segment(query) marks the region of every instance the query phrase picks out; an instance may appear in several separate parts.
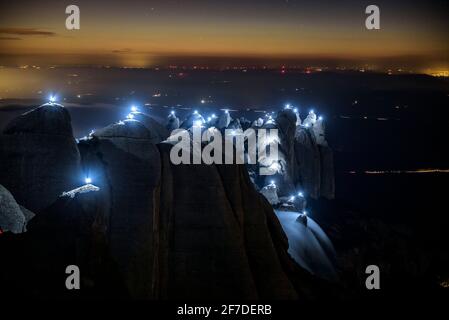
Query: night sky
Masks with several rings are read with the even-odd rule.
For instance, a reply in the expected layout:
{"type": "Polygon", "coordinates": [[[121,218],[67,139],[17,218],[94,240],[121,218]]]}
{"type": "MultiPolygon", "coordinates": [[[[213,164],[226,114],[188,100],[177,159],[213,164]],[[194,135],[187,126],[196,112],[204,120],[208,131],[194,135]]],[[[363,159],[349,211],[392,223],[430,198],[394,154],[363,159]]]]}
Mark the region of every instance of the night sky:
{"type": "Polygon", "coordinates": [[[104,62],[112,58],[118,65],[143,67],[155,65],[163,57],[171,57],[175,63],[186,63],[188,57],[199,57],[283,59],[341,59],[352,60],[363,59],[369,62],[392,58],[406,60],[410,63],[441,68],[446,67],[449,49],[447,38],[448,22],[446,15],[448,6],[444,1],[428,1],[419,3],[411,1],[374,1],[381,9],[381,30],[369,31],[365,29],[365,7],[373,3],[365,1],[305,1],[289,0],[282,1],[268,0],[246,1],[185,0],[137,1],[14,1],[2,4],[0,11],[0,62],[26,63],[30,57],[38,55],[43,63],[53,60],[58,56],[57,63],[85,63],[94,64],[104,62]],[[70,31],[65,29],[65,6],[74,3],[81,8],[81,31],[70,31]]]}

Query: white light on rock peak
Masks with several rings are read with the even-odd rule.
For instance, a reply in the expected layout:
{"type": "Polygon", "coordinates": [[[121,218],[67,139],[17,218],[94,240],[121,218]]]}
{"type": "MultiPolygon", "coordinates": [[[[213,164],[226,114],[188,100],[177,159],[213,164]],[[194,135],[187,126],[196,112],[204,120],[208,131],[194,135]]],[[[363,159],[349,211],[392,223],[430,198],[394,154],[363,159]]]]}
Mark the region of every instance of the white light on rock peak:
{"type": "Polygon", "coordinates": [[[303,192],[299,192],[298,195],[300,197],[304,197],[304,196],[303,192]]]}
{"type": "Polygon", "coordinates": [[[223,111],[227,114],[229,113],[229,110],[225,109],[227,110],[223,111]]]}
{"type": "Polygon", "coordinates": [[[171,111],[170,114],[174,116],[175,115],[175,111],[171,111]]]}
{"type": "Polygon", "coordinates": [[[56,102],[56,96],[52,95],[50,95],[49,98],[49,102],[52,103],[56,102]]]}
{"type": "Polygon", "coordinates": [[[196,110],[194,110],[194,114],[198,114],[198,111],[196,110]]]}
{"type": "Polygon", "coordinates": [[[201,120],[196,120],[193,122],[193,126],[196,127],[202,127],[202,123],[203,124],[201,120]]]}
{"type": "Polygon", "coordinates": [[[323,117],[321,116],[319,116],[318,120],[321,121],[323,120],[323,117]]]}
{"type": "Polygon", "coordinates": [[[312,108],[309,113],[312,114],[314,114],[314,110],[312,108]]]}
{"type": "Polygon", "coordinates": [[[295,108],[292,110],[296,113],[299,111],[297,110],[299,109],[295,108]]]}
{"type": "Polygon", "coordinates": [[[127,118],[130,119],[134,119],[134,115],[132,114],[128,114],[127,118]]]}
{"type": "Polygon", "coordinates": [[[289,199],[290,202],[293,202],[295,200],[295,196],[291,196],[289,199]]]}
{"type": "Polygon", "coordinates": [[[85,183],[87,184],[91,184],[92,183],[92,179],[88,177],[85,178],[85,183]]]}
{"type": "Polygon", "coordinates": [[[135,106],[131,106],[131,111],[133,112],[137,112],[138,110],[139,109],[135,106]]]}
{"type": "Polygon", "coordinates": [[[304,210],[302,213],[303,215],[307,215],[307,211],[304,210]]]}

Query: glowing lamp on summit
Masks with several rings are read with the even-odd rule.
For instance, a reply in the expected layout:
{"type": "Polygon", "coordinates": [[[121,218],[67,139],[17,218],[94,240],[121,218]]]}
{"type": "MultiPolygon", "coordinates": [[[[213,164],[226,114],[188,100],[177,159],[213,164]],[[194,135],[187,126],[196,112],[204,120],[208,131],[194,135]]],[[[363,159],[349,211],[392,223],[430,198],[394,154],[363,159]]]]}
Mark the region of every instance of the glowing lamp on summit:
{"type": "Polygon", "coordinates": [[[137,112],[138,110],[138,108],[137,107],[133,105],[132,107],[131,105],[131,112],[137,112]]]}
{"type": "Polygon", "coordinates": [[[193,126],[196,127],[197,127],[201,128],[203,123],[202,122],[201,120],[196,120],[193,122],[193,126]]]}
{"type": "Polygon", "coordinates": [[[55,101],[56,103],[56,96],[52,95],[50,95],[49,97],[49,101],[52,105],[55,101]]]}
{"type": "Polygon", "coordinates": [[[92,183],[92,179],[88,177],[85,178],[85,183],[87,184],[91,184],[92,183]]]}

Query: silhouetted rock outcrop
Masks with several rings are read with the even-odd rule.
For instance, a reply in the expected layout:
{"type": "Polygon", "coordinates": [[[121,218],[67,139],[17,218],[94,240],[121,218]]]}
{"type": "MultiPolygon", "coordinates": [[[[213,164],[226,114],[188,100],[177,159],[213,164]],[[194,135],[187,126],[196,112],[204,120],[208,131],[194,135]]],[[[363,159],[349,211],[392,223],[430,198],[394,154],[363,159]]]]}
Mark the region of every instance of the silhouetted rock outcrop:
{"type": "Polygon", "coordinates": [[[19,235],[14,235],[6,233],[0,236],[0,252],[2,252],[2,262],[0,266],[0,280],[2,284],[2,291],[8,289],[8,299],[16,297],[63,299],[120,298],[128,297],[127,291],[123,284],[123,278],[109,252],[107,239],[108,221],[108,213],[105,209],[102,193],[91,193],[78,194],[72,198],[68,196],[61,197],[52,205],[44,210],[29,223],[29,232],[19,235]],[[71,265],[75,265],[80,269],[81,290],[67,290],[65,285],[67,276],[66,268],[71,265]]]}
{"type": "Polygon", "coordinates": [[[24,231],[26,223],[26,218],[21,209],[10,192],[1,185],[0,186],[0,231],[5,232],[10,231],[14,233],[20,233],[24,231]]]}
{"type": "Polygon", "coordinates": [[[142,122],[135,120],[126,120],[125,122],[111,125],[93,134],[91,140],[81,141],[79,146],[82,156],[84,170],[100,188],[105,200],[105,209],[109,214],[108,236],[110,251],[124,277],[126,285],[131,296],[137,298],[151,298],[152,273],[153,233],[153,216],[157,199],[157,188],[160,182],[161,168],[159,152],[154,142],[154,135],[142,122]]]}
{"type": "MultiPolygon", "coordinates": [[[[293,110],[286,109],[279,112],[274,123],[267,122],[262,128],[271,129],[278,129],[280,142],[279,147],[279,168],[275,177],[279,196],[285,196],[296,195],[298,191],[303,191],[308,196],[315,198],[324,197],[328,199],[333,199],[335,193],[333,159],[333,154],[325,139],[321,120],[316,120],[316,116],[309,115],[307,120],[309,124],[307,127],[303,126],[297,126],[297,116],[293,110]],[[318,141],[316,135],[319,134],[318,141]],[[314,125],[317,125],[316,130],[314,125]]],[[[262,187],[274,177],[266,177],[258,187],[262,187]]]]}
{"type": "MultiPolygon", "coordinates": [[[[243,165],[199,165],[195,166],[183,165],[174,165],[169,161],[170,144],[159,144],[162,160],[162,177],[160,209],[156,211],[157,215],[156,251],[158,279],[156,294],[159,298],[180,299],[252,299],[258,298],[273,299],[286,299],[298,297],[296,292],[283,270],[267,224],[267,216],[274,215],[272,208],[268,203],[254,188],[243,165]]],[[[283,232],[281,227],[276,232],[283,232]]]]}
{"type": "MultiPolygon", "coordinates": [[[[31,267],[30,277],[40,272],[39,280],[29,280],[28,276],[16,285],[7,279],[1,279],[20,292],[28,279],[36,289],[30,295],[57,296],[82,298],[111,296],[150,299],[294,299],[304,295],[301,286],[301,278],[313,282],[288,255],[288,240],[270,204],[252,183],[245,165],[174,165],[170,159],[171,142],[162,142],[168,133],[165,128],[146,115],[134,111],[134,119],[116,123],[96,131],[76,145],[71,133],[70,118],[62,106],[51,104],[37,108],[18,120],[14,120],[2,136],[1,152],[2,166],[10,165],[14,169],[9,173],[1,172],[0,179],[17,191],[23,204],[31,204],[31,209],[38,208],[41,213],[29,224],[29,232],[18,238],[8,234],[0,236],[0,245],[10,248],[5,254],[13,258],[1,271],[13,272],[16,262],[31,267]],[[63,286],[65,279],[64,268],[72,263],[80,266],[87,291],[72,293],[65,291],[63,286]],[[92,184],[76,189],[80,184],[70,187],[74,175],[78,177],[90,177],[92,184]],[[45,126],[49,123],[61,131],[55,132],[45,126]],[[42,128],[34,121],[42,121],[42,128]],[[25,255],[16,258],[22,250],[25,255]],[[52,120],[45,120],[47,113],[52,120]]],[[[270,124],[280,130],[287,178],[291,186],[303,182],[304,177],[312,179],[311,189],[318,178],[312,176],[323,167],[321,155],[306,150],[312,157],[303,159],[297,156],[297,146],[310,145],[313,150],[320,149],[313,140],[300,140],[296,135],[296,115],[285,113],[278,116],[277,124],[270,124]],[[298,173],[293,166],[302,161],[298,173]]],[[[192,113],[181,127],[190,128],[197,121],[205,121],[198,113],[192,113]]],[[[223,113],[218,123],[229,125],[232,121],[228,113],[223,113]]],[[[241,126],[238,119],[232,122],[234,128],[241,126]]]]}
{"type": "Polygon", "coordinates": [[[0,181],[14,196],[19,203],[32,211],[36,213],[54,202],[63,191],[72,188],[81,182],[80,167],[80,156],[72,132],[70,116],[65,108],[57,104],[45,104],[20,116],[9,123],[0,138],[0,181]]]}

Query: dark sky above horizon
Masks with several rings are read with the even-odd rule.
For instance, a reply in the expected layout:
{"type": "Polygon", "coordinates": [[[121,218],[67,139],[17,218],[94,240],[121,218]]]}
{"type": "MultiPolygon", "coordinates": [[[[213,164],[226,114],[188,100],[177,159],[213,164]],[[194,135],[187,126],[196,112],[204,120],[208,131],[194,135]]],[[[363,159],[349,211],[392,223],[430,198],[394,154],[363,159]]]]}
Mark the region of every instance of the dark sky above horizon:
{"type": "Polygon", "coordinates": [[[351,0],[333,1],[264,0],[251,1],[237,0],[218,1],[214,0],[100,1],[79,0],[74,2],[42,0],[38,1],[16,1],[0,4],[0,55],[10,55],[26,62],[25,54],[29,57],[35,55],[51,57],[58,56],[61,63],[96,63],[112,59],[118,65],[143,67],[154,65],[160,57],[169,57],[176,63],[189,63],[186,57],[257,58],[266,60],[285,59],[337,59],[375,61],[382,59],[399,58],[412,64],[427,64],[437,67],[447,66],[449,44],[447,35],[448,25],[447,13],[448,5],[446,1],[375,1],[381,12],[381,30],[369,31],[365,29],[365,8],[372,2],[351,0]],[[74,3],[81,8],[81,30],[71,31],[65,29],[65,6],[74,3]]]}

